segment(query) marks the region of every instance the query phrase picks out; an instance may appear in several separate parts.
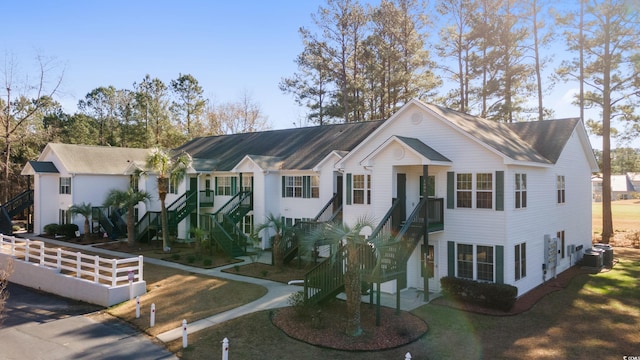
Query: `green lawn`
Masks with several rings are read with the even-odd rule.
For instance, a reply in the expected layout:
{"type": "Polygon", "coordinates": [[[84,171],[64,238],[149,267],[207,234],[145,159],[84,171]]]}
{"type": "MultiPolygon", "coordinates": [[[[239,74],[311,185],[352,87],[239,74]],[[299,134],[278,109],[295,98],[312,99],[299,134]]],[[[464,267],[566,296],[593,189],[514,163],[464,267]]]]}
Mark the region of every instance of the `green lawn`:
{"type": "MultiPolygon", "coordinates": [[[[636,199],[632,200],[621,200],[612,202],[612,216],[614,228],[615,231],[640,231],[640,200],[636,199]]],[[[592,203],[592,224],[594,233],[602,233],[602,203],[598,202],[596,203],[592,203]]]]}
{"type": "Polygon", "coordinates": [[[269,312],[260,312],[214,326],[190,335],[189,346],[186,350],[181,350],[181,339],[168,344],[171,350],[175,351],[184,359],[207,359],[220,352],[220,341],[226,337],[230,340],[230,357],[241,359],[348,359],[363,360],[404,359],[405,353],[410,352],[413,359],[524,359],[620,359],[625,355],[639,355],[640,322],[640,250],[615,248],[615,257],[620,260],[611,271],[594,274],[577,275],[566,289],[552,293],[544,298],[531,310],[519,315],[498,317],[474,314],[432,304],[422,306],[414,312],[428,323],[429,331],[423,338],[411,344],[395,349],[373,352],[348,352],[319,348],[291,339],[270,323],[269,312]]]}

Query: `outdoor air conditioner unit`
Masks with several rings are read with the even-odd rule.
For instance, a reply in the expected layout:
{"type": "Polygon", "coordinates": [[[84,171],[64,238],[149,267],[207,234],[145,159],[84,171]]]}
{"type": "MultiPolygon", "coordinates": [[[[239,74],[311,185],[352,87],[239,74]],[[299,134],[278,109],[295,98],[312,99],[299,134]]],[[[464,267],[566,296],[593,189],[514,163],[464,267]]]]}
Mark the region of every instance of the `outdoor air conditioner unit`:
{"type": "Polygon", "coordinates": [[[567,250],[568,254],[574,254],[575,252],[575,245],[573,244],[569,244],[571,245],[567,245],[567,250]]]}

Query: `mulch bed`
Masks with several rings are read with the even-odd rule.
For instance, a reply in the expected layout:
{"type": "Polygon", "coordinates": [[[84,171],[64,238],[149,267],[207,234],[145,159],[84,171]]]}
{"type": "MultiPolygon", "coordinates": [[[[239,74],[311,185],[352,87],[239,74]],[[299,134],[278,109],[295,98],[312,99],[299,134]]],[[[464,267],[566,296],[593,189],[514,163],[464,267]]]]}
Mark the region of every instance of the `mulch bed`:
{"type": "Polygon", "coordinates": [[[427,324],[421,319],[408,312],[401,311],[399,315],[395,315],[395,309],[381,307],[380,326],[376,326],[376,307],[365,304],[361,304],[361,326],[364,334],[356,337],[349,336],[345,333],[347,317],[346,302],[338,300],[334,300],[323,306],[321,310],[319,322],[314,322],[309,318],[302,318],[296,314],[294,307],[288,307],[277,310],[272,318],[272,323],[290,337],[307,343],[316,346],[334,349],[352,351],[371,351],[395,348],[415,341],[423,336],[428,330],[427,324]]]}
{"type": "Polygon", "coordinates": [[[456,301],[446,297],[440,297],[432,301],[433,304],[441,305],[450,307],[465,311],[482,314],[496,316],[505,316],[516,315],[529,310],[539,301],[548,294],[566,288],[572,279],[577,275],[584,274],[594,273],[599,271],[589,268],[584,268],[576,265],[563,272],[556,277],[549,280],[526,293],[518,298],[511,310],[505,311],[487,308],[475,304],[456,301]]]}

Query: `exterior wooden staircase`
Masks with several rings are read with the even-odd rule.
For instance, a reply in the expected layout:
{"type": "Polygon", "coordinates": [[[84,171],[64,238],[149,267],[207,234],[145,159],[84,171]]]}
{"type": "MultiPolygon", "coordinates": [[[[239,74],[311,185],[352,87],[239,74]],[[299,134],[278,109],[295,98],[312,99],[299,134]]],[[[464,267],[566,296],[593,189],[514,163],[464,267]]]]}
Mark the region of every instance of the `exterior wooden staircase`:
{"type": "Polygon", "coordinates": [[[284,264],[288,263],[299,255],[299,245],[301,239],[323,223],[334,221],[341,221],[342,211],[342,201],[338,194],[335,194],[325,205],[314,218],[308,221],[300,221],[295,224],[292,229],[284,234],[283,244],[284,248],[284,264]]]}
{"type": "MultiPolygon", "coordinates": [[[[197,208],[197,191],[188,190],[167,207],[167,214],[168,228],[167,230],[170,235],[177,235],[178,224],[197,208]]],[[[135,225],[134,232],[136,241],[148,242],[161,232],[162,228],[161,215],[161,211],[148,211],[135,225]]]]}
{"type": "Polygon", "coordinates": [[[11,235],[13,233],[12,222],[13,217],[19,214],[29,207],[33,205],[33,190],[25,190],[0,206],[0,233],[7,235],[11,235]]]}
{"type": "Polygon", "coordinates": [[[238,225],[244,217],[253,209],[252,191],[241,191],[232,198],[216,212],[212,214],[201,215],[200,221],[200,225],[226,254],[231,257],[236,257],[246,255],[247,244],[249,243],[249,238],[238,225]]]}
{"type": "Polygon", "coordinates": [[[94,229],[97,226],[104,230],[111,239],[116,239],[123,236],[126,236],[127,232],[126,226],[126,222],[122,217],[127,213],[120,209],[111,209],[107,207],[92,207],[92,220],[94,229]]]}
{"type": "MultiPolygon", "coordinates": [[[[401,202],[394,200],[388,211],[370,236],[369,246],[361,246],[358,250],[357,259],[363,282],[378,284],[393,280],[400,280],[406,277],[407,261],[417,245],[423,237],[426,225],[430,232],[443,230],[443,199],[433,199],[423,198],[416,206],[409,217],[403,222],[394,221],[393,216],[397,216],[401,202]],[[391,239],[386,241],[382,238],[391,234],[391,239]],[[429,221],[425,222],[426,217],[429,221]]],[[[304,283],[304,300],[313,303],[319,303],[332,298],[344,290],[344,274],[346,267],[347,252],[346,247],[341,247],[335,254],[327,258],[309,271],[305,276],[304,283]]]]}

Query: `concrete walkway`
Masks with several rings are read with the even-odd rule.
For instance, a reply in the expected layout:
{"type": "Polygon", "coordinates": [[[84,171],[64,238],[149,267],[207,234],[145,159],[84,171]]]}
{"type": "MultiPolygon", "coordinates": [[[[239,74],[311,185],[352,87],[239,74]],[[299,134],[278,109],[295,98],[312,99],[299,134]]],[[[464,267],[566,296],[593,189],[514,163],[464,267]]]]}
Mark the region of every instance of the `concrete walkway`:
{"type": "MultiPolygon", "coordinates": [[[[259,299],[241,306],[188,324],[188,333],[192,333],[223,322],[248,314],[259,311],[284,307],[288,306],[288,301],[290,294],[302,290],[302,285],[289,285],[268,280],[243,276],[236,274],[221,271],[239,264],[237,263],[210,269],[204,269],[152,258],[144,257],[144,262],[156,265],[170,267],[191,272],[220,278],[260,285],[267,289],[267,293],[259,299]]],[[[22,236],[25,238],[43,241],[53,245],[76,248],[76,249],[116,257],[131,257],[131,254],[98,248],[92,245],[82,245],[34,236],[22,236]]],[[[427,303],[423,302],[423,292],[412,287],[401,292],[400,306],[402,310],[409,311],[427,303]]],[[[182,327],[177,328],[157,335],[158,339],[164,342],[173,341],[182,337],[182,327]]],[[[381,305],[392,308],[396,308],[396,294],[381,293],[381,305]]],[[[265,251],[257,261],[269,264],[271,263],[271,253],[265,251]]],[[[249,264],[251,259],[247,256],[238,258],[249,264]]],[[[370,296],[363,296],[362,301],[368,304],[370,296]]],[[[337,296],[344,299],[344,293],[337,296]]]]}

